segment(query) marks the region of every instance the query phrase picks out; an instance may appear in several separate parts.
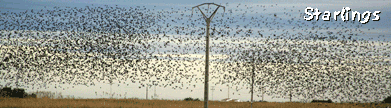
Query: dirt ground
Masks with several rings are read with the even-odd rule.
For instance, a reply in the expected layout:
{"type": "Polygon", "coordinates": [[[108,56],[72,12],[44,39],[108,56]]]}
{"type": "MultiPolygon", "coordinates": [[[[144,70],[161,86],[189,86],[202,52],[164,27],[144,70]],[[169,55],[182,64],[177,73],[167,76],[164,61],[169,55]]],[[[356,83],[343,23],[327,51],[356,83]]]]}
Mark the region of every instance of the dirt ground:
{"type": "MultiPolygon", "coordinates": [[[[0,98],[0,108],[7,108],[29,108],[33,107],[40,108],[203,108],[203,101],[185,101],[163,100],[149,100],[127,99],[50,99],[46,98],[32,99],[4,98],[0,98]]],[[[354,104],[342,103],[344,104],[338,103],[292,103],[286,102],[288,103],[266,102],[253,102],[253,108],[386,108],[391,107],[391,104],[380,104],[360,103],[354,104]]],[[[251,103],[247,102],[225,102],[209,101],[209,108],[249,108],[251,103]]]]}

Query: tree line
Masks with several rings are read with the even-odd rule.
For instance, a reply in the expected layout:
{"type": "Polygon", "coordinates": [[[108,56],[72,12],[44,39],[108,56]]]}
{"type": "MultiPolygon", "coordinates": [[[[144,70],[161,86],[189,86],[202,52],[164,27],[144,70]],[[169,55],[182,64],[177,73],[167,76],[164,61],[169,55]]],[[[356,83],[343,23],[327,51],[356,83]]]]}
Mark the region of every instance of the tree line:
{"type": "Polygon", "coordinates": [[[3,97],[8,97],[23,98],[36,98],[37,96],[36,94],[32,93],[30,94],[26,93],[24,89],[18,88],[11,89],[10,87],[5,87],[1,89],[0,92],[0,96],[3,97]]]}

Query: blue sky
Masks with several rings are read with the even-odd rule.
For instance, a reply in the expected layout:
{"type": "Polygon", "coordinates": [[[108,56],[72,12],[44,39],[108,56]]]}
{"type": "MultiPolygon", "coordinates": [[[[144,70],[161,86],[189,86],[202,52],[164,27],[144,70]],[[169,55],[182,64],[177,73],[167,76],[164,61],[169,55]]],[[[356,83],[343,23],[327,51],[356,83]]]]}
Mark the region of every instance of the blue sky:
{"type": "MultiPolygon", "coordinates": [[[[277,13],[278,16],[283,16],[284,12],[288,11],[288,13],[293,15],[299,16],[301,12],[303,14],[306,7],[318,8],[321,12],[328,11],[332,12],[337,11],[341,11],[342,7],[350,7],[353,11],[357,11],[361,13],[368,11],[372,12],[377,11],[381,11],[380,17],[380,21],[374,21],[370,20],[367,24],[362,24],[363,28],[371,28],[375,27],[377,29],[368,32],[368,36],[366,38],[373,36],[386,35],[387,40],[391,39],[389,31],[391,27],[391,10],[391,1],[387,0],[346,0],[342,1],[336,0],[325,0],[319,1],[297,0],[292,1],[284,0],[264,0],[260,1],[240,0],[209,0],[201,1],[167,0],[2,0],[0,3],[0,14],[8,11],[13,12],[21,12],[33,10],[39,10],[47,8],[60,7],[64,8],[67,7],[74,7],[97,6],[109,5],[112,6],[118,5],[120,7],[126,7],[145,6],[148,8],[154,8],[155,5],[157,10],[158,9],[170,10],[170,8],[178,8],[183,9],[186,7],[187,9],[199,4],[212,2],[226,6],[226,15],[230,15],[228,10],[233,10],[234,13],[236,9],[243,9],[246,7],[236,7],[240,4],[241,6],[246,5],[262,5],[266,6],[267,11],[257,10],[259,13],[246,14],[249,17],[260,17],[258,16],[277,13]],[[228,6],[225,5],[228,1],[228,6]]],[[[71,88],[64,90],[60,90],[52,88],[46,89],[38,89],[41,90],[62,92],[63,95],[75,95],[76,97],[93,98],[101,98],[93,93],[88,90],[94,90],[98,91],[98,94],[105,91],[108,92],[110,86],[105,83],[95,83],[98,85],[90,87],[81,86],[63,85],[71,88]]],[[[174,90],[170,88],[157,87],[157,92],[159,98],[172,99],[182,99],[186,97],[190,97],[203,98],[203,84],[198,82],[196,87],[192,93],[187,90],[174,90]]],[[[112,90],[116,93],[123,94],[127,91],[127,97],[132,97],[145,98],[145,88],[139,89],[137,83],[127,86],[114,84],[112,90]]],[[[215,86],[216,90],[214,92],[214,100],[226,98],[227,93],[225,84],[222,86],[215,86]],[[223,92],[218,91],[222,88],[223,92]]],[[[240,91],[241,95],[231,95],[231,97],[243,100],[250,100],[247,91],[240,91]]],[[[286,101],[289,99],[272,99],[270,95],[264,98],[268,101],[286,101]]],[[[329,24],[332,23],[320,20],[316,24],[320,26],[323,24],[329,24]]],[[[292,17],[279,17],[282,18],[281,22],[286,22],[292,17]]],[[[303,17],[298,17],[294,19],[305,21],[303,17]]],[[[238,25],[247,24],[251,22],[242,22],[238,25]]],[[[153,94],[151,87],[149,94],[153,94]]],[[[342,22],[339,17],[337,22],[342,22]]],[[[198,27],[205,27],[199,24],[198,27]]],[[[254,100],[261,100],[258,97],[254,100]]],[[[261,29],[259,28],[253,27],[253,29],[261,29]]],[[[185,14],[190,15],[189,11],[185,14]]],[[[219,14],[215,16],[220,18],[219,14]]],[[[370,19],[374,19],[373,15],[370,19]]],[[[310,24],[312,22],[304,22],[310,24]]],[[[32,91],[32,89],[28,89],[28,91],[32,91]]],[[[235,25],[231,25],[230,26],[235,27],[235,25]]],[[[219,12],[223,12],[220,9],[219,12]]],[[[219,18],[213,19],[218,20],[219,18]]]]}
{"type": "MultiPolygon", "coordinates": [[[[300,9],[303,14],[306,7],[318,8],[321,12],[328,11],[332,12],[337,11],[341,11],[343,7],[350,7],[352,11],[357,11],[361,13],[368,11],[372,12],[377,11],[381,11],[380,17],[380,21],[373,21],[371,20],[366,24],[362,26],[370,28],[374,27],[381,28],[391,28],[391,22],[387,19],[391,18],[389,10],[391,10],[389,5],[391,4],[390,1],[376,0],[356,0],[352,1],[348,0],[342,1],[335,0],[317,1],[296,0],[292,1],[286,0],[275,0],[253,1],[230,0],[226,1],[218,0],[194,1],[170,0],[108,0],[42,0],[22,0],[18,1],[12,0],[2,0],[0,6],[0,12],[22,12],[33,9],[38,10],[47,8],[51,8],[55,6],[62,7],[82,7],[94,5],[97,6],[111,5],[112,6],[118,5],[120,7],[144,6],[152,8],[153,6],[157,6],[157,8],[167,9],[174,8],[182,8],[187,7],[188,9],[196,5],[207,2],[213,2],[225,6],[228,2],[227,10],[232,9],[239,9],[236,7],[238,4],[245,5],[265,5],[268,9],[266,12],[262,11],[253,16],[258,16],[258,14],[264,14],[273,13],[282,14],[284,7],[288,10],[293,9],[294,11],[288,13],[293,14],[299,15],[300,13],[296,11],[300,9]],[[274,7],[269,6],[274,4],[274,7]],[[295,6],[295,8],[291,7],[295,6]]],[[[329,23],[327,22],[321,21],[321,18],[318,22],[329,23]]],[[[304,17],[299,19],[304,20],[304,17]]],[[[372,14],[371,19],[374,18],[372,14]]],[[[340,17],[338,20],[341,21],[340,17]]]]}

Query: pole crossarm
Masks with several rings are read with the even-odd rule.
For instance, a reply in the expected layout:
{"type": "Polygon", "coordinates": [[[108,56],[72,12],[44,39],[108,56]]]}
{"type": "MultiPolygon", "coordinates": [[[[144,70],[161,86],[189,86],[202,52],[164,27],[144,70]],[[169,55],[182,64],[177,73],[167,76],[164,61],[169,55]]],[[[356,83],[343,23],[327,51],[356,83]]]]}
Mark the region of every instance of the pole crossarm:
{"type": "MultiPolygon", "coordinates": [[[[220,7],[222,7],[224,11],[225,14],[225,11],[225,6],[220,5],[213,3],[205,3],[192,7],[192,16],[193,14],[193,10],[194,8],[198,8],[202,14],[204,19],[207,20],[207,19],[212,20],[215,14],[220,7]],[[208,6],[212,4],[212,5],[216,5],[217,7],[211,16],[207,17],[199,7],[200,6],[204,5],[208,5],[208,6]]],[[[224,14],[222,15],[223,17],[224,15],[224,14]]]]}

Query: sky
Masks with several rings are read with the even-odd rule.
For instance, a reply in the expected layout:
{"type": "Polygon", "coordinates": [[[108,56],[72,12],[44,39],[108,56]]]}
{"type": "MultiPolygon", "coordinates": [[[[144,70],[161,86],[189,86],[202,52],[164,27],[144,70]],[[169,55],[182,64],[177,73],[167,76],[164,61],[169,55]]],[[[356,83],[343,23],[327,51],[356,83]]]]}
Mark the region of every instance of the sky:
{"type": "MultiPolygon", "coordinates": [[[[117,5],[120,7],[124,7],[145,6],[148,8],[155,6],[159,9],[169,10],[171,7],[178,8],[190,7],[203,3],[208,3],[212,2],[226,6],[227,1],[229,3],[226,9],[226,15],[230,15],[229,10],[235,10],[237,5],[263,5],[267,6],[268,11],[257,10],[261,12],[248,15],[258,17],[256,16],[267,14],[276,13],[279,15],[283,14],[284,8],[291,9],[294,7],[295,11],[290,12],[290,14],[299,16],[300,13],[304,13],[305,8],[308,7],[316,8],[320,10],[320,12],[328,11],[332,12],[337,11],[341,11],[343,7],[350,7],[352,11],[357,11],[361,13],[368,11],[372,12],[381,11],[380,15],[380,21],[374,21],[370,20],[367,24],[363,24],[363,28],[371,28],[376,27],[376,29],[371,31],[367,31],[368,35],[362,38],[368,38],[380,35],[386,35],[385,40],[391,40],[390,34],[391,22],[389,19],[391,18],[391,0],[346,0],[342,1],[336,0],[324,0],[320,1],[296,0],[291,1],[285,0],[261,0],[257,1],[247,0],[203,0],[197,1],[193,0],[189,1],[185,0],[19,0],[2,0],[0,3],[0,13],[7,12],[23,12],[27,10],[38,10],[47,8],[60,7],[83,7],[92,5],[97,6],[109,5],[112,6],[117,5]],[[295,10],[302,10],[298,12],[295,10]],[[272,7],[269,5],[275,5],[272,7]]],[[[95,82],[96,86],[87,87],[82,85],[60,85],[66,87],[70,87],[65,90],[59,89],[52,87],[45,89],[38,89],[38,91],[45,91],[60,92],[64,95],[74,95],[75,97],[90,98],[106,98],[110,96],[104,95],[103,92],[110,92],[110,85],[106,83],[95,82]],[[97,91],[97,96],[92,90],[97,91]]],[[[182,90],[174,90],[170,88],[156,87],[156,93],[159,99],[161,98],[166,99],[183,99],[187,97],[203,98],[203,83],[193,83],[198,86],[192,91],[184,89],[182,90]]],[[[132,83],[128,86],[114,82],[112,86],[112,93],[126,95],[128,98],[133,97],[144,99],[146,90],[144,87],[140,89],[138,83],[132,83]]],[[[227,85],[218,85],[214,87],[213,96],[209,99],[214,100],[220,100],[228,97],[227,85]]],[[[232,93],[235,90],[230,90],[230,97],[247,101],[251,98],[247,89],[232,93]]],[[[265,96],[265,101],[273,101],[282,102],[289,101],[289,99],[275,98],[270,98],[273,96],[265,96]]],[[[316,23],[320,25],[330,23],[319,18],[319,20],[316,23]]],[[[149,98],[154,92],[154,86],[148,90],[149,98]]],[[[27,91],[29,92],[36,91],[28,87],[27,91]]],[[[261,100],[261,98],[255,96],[255,100],[261,100]]],[[[298,20],[305,20],[301,17],[297,17],[298,20]]],[[[286,20],[291,17],[281,17],[286,20]]],[[[200,64],[198,68],[204,68],[200,64]]],[[[370,19],[375,19],[372,15],[370,19]]],[[[262,28],[253,28],[257,30],[262,28]]],[[[338,21],[342,22],[339,17],[338,21]]],[[[297,99],[293,99],[294,101],[298,101],[297,99]]],[[[115,98],[119,97],[117,94],[115,98]]],[[[212,93],[210,90],[210,96],[212,93]]],[[[218,12],[223,12],[219,10],[218,12]]]]}

